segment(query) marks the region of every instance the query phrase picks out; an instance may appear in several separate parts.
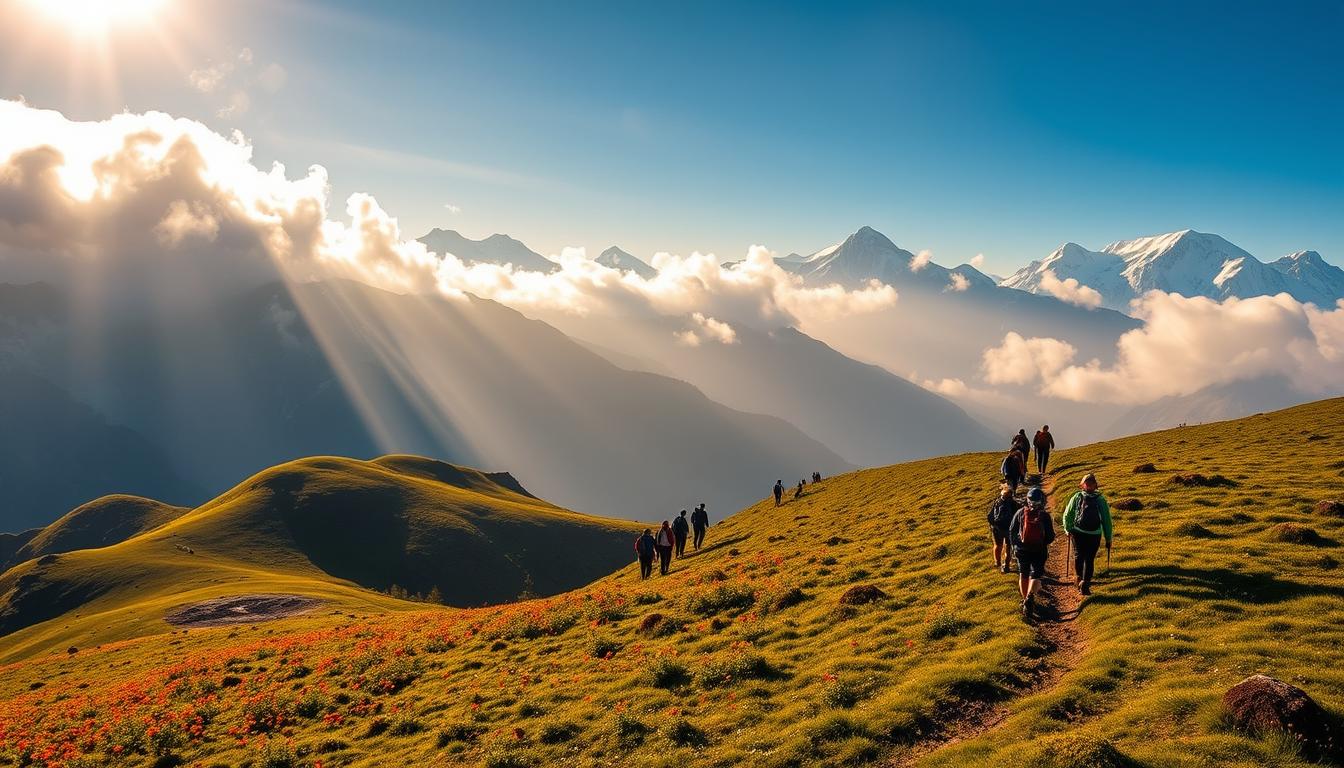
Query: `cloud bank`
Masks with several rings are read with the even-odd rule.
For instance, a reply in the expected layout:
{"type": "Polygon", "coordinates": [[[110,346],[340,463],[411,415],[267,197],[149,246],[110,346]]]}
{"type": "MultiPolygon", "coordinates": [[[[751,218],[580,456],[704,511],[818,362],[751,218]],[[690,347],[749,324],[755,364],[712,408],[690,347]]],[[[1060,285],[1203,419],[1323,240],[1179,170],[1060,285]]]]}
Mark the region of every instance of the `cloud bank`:
{"type": "Polygon", "coordinates": [[[1070,277],[1060,281],[1052,270],[1047,270],[1042,274],[1040,285],[1043,290],[1061,301],[1094,310],[1102,304],[1103,298],[1099,292],[1092,288],[1082,284],[1075,278],[1070,277]]]}
{"type": "Polygon", "coordinates": [[[0,235],[0,280],[70,283],[112,292],[171,292],[171,288],[201,285],[222,288],[283,277],[294,280],[346,277],[394,291],[483,296],[523,310],[541,309],[579,314],[640,312],[685,318],[697,338],[731,344],[736,324],[774,327],[883,308],[897,301],[894,289],[877,283],[852,291],[835,286],[811,287],[776,266],[768,249],[753,245],[744,260],[725,269],[713,254],[657,255],[658,276],[648,279],[598,265],[577,248],[564,251],[557,273],[541,274],[488,264],[466,264],[450,254],[441,258],[402,233],[397,221],[366,193],[349,196],[341,219],[332,215],[327,172],[319,165],[292,179],[278,162],[265,171],[255,165],[251,147],[240,134],[224,137],[200,123],[156,112],[118,115],[101,122],[80,122],[15,101],[0,103],[0,235]]]}
{"type": "Polygon", "coordinates": [[[1077,349],[1053,338],[1028,338],[1009,332],[1000,345],[984,352],[982,374],[989,383],[1023,384],[1039,381],[1042,393],[1074,401],[1138,404],[1169,396],[1187,395],[1209,386],[1273,376],[1287,378],[1300,391],[1314,395],[1338,394],[1344,381],[1344,301],[1334,308],[1322,309],[1296,301],[1286,294],[1223,301],[1152,291],[1134,302],[1134,313],[1145,325],[1120,336],[1115,364],[1106,367],[1095,361],[1076,363],[1077,349]]]}

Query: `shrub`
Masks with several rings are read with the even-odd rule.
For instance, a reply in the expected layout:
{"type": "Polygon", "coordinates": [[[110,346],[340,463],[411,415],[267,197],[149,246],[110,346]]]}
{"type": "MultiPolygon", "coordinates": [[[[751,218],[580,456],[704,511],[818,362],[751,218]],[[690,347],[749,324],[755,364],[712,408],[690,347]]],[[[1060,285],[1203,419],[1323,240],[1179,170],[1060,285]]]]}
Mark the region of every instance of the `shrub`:
{"type": "Polygon", "coordinates": [[[702,731],[684,718],[678,717],[667,723],[662,730],[662,734],[668,741],[677,746],[696,747],[703,746],[709,742],[702,731]]]}
{"type": "Polygon", "coordinates": [[[721,658],[712,658],[703,665],[698,672],[697,679],[702,688],[710,688],[731,684],[739,680],[767,678],[773,674],[774,670],[761,654],[750,652],[737,652],[721,658]]]}
{"type": "Polygon", "coordinates": [[[1323,500],[1318,502],[1314,505],[1313,510],[1316,514],[1321,515],[1339,517],[1344,517],[1344,502],[1333,500],[1323,500]]]}
{"type": "Polygon", "coordinates": [[[599,635],[593,637],[590,643],[589,650],[591,656],[595,658],[608,658],[615,655],[622,647],[621,643],[608,636],[599,635]]]}
{"type": "Polygon", "coordinates": [[[1176,526],[1174,533],[1180,536],[1195,538],[1209,538],[1213,536],[1212,532],[1201,524],[1191,521],[1185,521],[1176,526]]]}
{"type": "Polygon", "coordinates": [[[401,713],[392,719],[387,731],[390,735],[397,736],[406,736],[418,733],[424,729],[423,725],[408,713],[401,713]]]}
{"type": "Polygon", "coordinates": [[[568,721],[548,723],[542,726],[538,735],[538,740],[545,744],[557,744],[571,740],[580,733],[581,727],[574,723],[568,721]]]}
{"type": "Polygon", "coordinates": [[[744,584],[721,583],[711,590],[691,595],[687,600],[687,606],[693,613],[708,616],[727,611],[744,611],[752,606],[755,601],[754,589],[744,584]]]}
{"type": "Polygon", "coordinates": [[[1144,506],[1141,500],[1137,498],[1129,498],[1117,501],[1111,504],[1112,508],[1124,511],[1135,511],[1142,510],[1144,506]]]}
{"type": "Polygon", "coordinates": [[[669,689],[676,688],[689,682],[691,678],[686,666],[672,659],[664,657],[655,660],[649,668],[650,684],[655,687],[669,689]]]}
{"type": "Polygon", "coordinates": [[[840,605],[861,605],[871,603],[888,597],[887,593],[874,585],[856,585],[846,590],[839,599],[840,605]]]}
{"type": "Polygon", "coordinates": [[[486,730],[483,726],[467,723],[452,723],[439,730],[437,737],[437,744],[440,749],[453,742],[473,742],[486,730]]]}
{"type": "Polygon", "coordinates": [[[612,729],[615,739],[622,747],[629,748],[639,746],[651,729],[645,724],[632,715],[626,712],[622,712],[615,715],[612,729]]]}
{"type": "Polygon", "coordinates": [[[924,633],[927,640],[936,640],[957,635],[969,628],[971,623],[961,619],[952,612],[941,607],[929,618],[924,633]]]}
{"type": "Polygon", "coordinates": [[[848,709],[854,706],[866,696],[870,687],[868,684],[851,679],[836,678],[830,680],[823,686],[822,695],[822,703],[826,706],[832,708],[848,709]]]}
{"type": "Polygon", "coordinates": [[[1158,468],[1152,463],[1144,463],[1134,467],[1133,472],[1137,474],[1156,473],[1158,468]]]}

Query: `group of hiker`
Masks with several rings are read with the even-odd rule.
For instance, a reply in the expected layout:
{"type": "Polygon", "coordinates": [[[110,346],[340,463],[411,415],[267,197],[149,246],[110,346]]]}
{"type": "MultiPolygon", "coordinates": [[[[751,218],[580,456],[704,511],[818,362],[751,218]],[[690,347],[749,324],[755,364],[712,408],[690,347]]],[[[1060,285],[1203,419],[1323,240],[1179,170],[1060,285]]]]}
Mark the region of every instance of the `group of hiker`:
{"type": "MultiPolygon", "coordinates": [[[[783,497],[785,486],[779,478],[774,485],[772,490],[776,507],[780,506],[783,502],[783,497]]],[[[796,499],[803,497],[806,480],[800,479],[796,484],[793,498],[796,499]]],[[[811,481],[813,484],[820,483],[822,479],[821,473],[814,471],[811,475],[811,481]]]]}
{"type": "Polygon", "coordinates": [[[691,539],[693,550],[698,551],[703,546],[709,522],[706,506],[702,501],[689,515],[684,508],[671,522],[664,520],[656,534],[647,527],[636,540],[634,550],[640,565],[642,580],[651,577],[654,559],[658,558],[661,575],[669,574],[672,559],[684,557],[687,540],[691,539]]]}
{"type": "MultiPolygon", "coordinates": [[[[1023,617],[1030,621],[1036,614],[1035,600],[1044,578],[1050,545],[1056,538],[1055,527],[1049,513],[1047,493],[1039,486],[1044,481],[1050,453],[1055,444],[1048,426],[1043,426],[1031,440],[1023,429],[1012,438],[1011,447],[1001,463],[1002,482],[999,495],[991,505],[987,518],[991,531],[995,567],[1003,573],[1010,573],[1012,559],[1016,559],[1019,574],[1018,583],[1023,617]],[[1036,452],[1038,472],[1037,484],[1027,489],[1024,500],[1017,497],[1018,487],[1027,482],[1026,463],[1033,446],[1036,452]]],[[[1071,496],[1061,517],[1061,526],[1069,543],[1075,584],[1083,595],[1090,595],[1095,572],[1095,560],[1103,541],[1109,556],[1112,543],[1112,522],[1109,505],[1094,474],[1088,473],[1082,479],[1079,490],[1071,496]]]]}

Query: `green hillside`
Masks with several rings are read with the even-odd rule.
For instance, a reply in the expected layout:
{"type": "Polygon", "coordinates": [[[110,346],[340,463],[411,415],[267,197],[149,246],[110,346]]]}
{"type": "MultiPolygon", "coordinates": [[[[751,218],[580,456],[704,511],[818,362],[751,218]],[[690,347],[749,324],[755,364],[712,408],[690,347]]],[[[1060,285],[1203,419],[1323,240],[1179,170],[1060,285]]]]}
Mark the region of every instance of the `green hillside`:
{"type": "Polygon", "coordinates": [[[37,556],[0,576],[0,660],[73,645],[85,645],[164,631],[163,617],[175,607],[224,596],[250,593],[311,595],[329,603],[328,609],[403,610],[414,605],[370,590],[439,596],[447,604],[464,606],[515,599],[520,593],[550,594],[583,584],[626,560],[635,524],[581,515],[532,497],[512,478],[409,456],[389,456],[369,462],[325,456],[299,460],[265,470],[203,506],[181,514],[149,503],[92,503],[94,509],[116,508],[118,515],[76,510],[28,543],[34,548],[45,540],[69,540],[77,527],[87,538],[107,538],[126,521],[128,509],[148,510],[140,518],[175,518],[111,546],[37,556]]]}
{"type": "MultiPolygon", "coordinates": [[[[39,530],[7,559],[9,565],[45,555],[109,546],[163,525],[188,512],[188,508],[172,506],[161,502],[132,495],[116,494],[98,498],[77,507],[49,525],[39,530]]],[[[6,564],[6,560],[0,560],[0,565],[6,564]]]]}
{"type": "MultiPolygon", "coordinates": [[[[421,765],[788,766],[869,764],[951,766],[1310,766],[1286,737],[1242,735],[1227,724],[1218,697],[1248,674],[1262,672],[1302,686],[1335,715],[1344,710],[1344,579],[1339,564],[1344,517],[1327,502],[1344,496],[1344,400],[1332,400],[1233,422],[1177,429],[1057,452],[1051,479],[1056,507],[1085,471],[1096,471],[1116,509],[1116,556],[1087,599],[1059,584],[1050,585],[1046,620],[1028,625],[1017,616],[1014,578],[992,571],[983,515],[996,486],[997,456],[974,454],[861,471],[811,484],[802,499],[755,504],[710,529],[709,548],[678,563],[672,575],[641,582],[633,565],[557,597],[478,609],[347,615],[327,612],[250,627],[192,630],[24,660],[0,669],[0,761],[55,764],[321,766],[421,765]]],[[[1052,560],[1052,574],[1062,570],[1062,539],[1052,560]]],[[[182,531],[203,509],[168,526],[182,531]]]]}

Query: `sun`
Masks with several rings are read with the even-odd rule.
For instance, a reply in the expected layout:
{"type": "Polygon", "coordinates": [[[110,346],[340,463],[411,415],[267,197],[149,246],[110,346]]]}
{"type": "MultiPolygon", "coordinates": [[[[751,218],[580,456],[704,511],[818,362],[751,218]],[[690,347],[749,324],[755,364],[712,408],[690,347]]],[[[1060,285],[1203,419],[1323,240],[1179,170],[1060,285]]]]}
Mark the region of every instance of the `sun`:
{"type": "Polygon", "coordinates": [[[93,33],[103,32],[114,26],[142,24],[152,20],[168,0],[29,0],[30,5],[34,6],[54,21],[63,25],[74,32],[93,33]]]}

